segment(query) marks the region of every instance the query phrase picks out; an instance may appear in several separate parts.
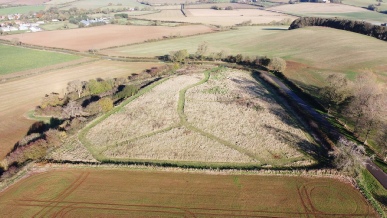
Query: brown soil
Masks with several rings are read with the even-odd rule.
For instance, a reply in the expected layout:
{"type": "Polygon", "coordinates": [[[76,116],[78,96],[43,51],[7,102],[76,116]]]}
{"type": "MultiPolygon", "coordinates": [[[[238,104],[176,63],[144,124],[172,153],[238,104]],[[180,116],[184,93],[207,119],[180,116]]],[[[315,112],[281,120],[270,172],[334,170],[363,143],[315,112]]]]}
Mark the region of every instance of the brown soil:
{"type": "Polygon", "coordinates": [[[90,49],[100,49],[109,47],[139,43],[149,40],[160,39],[164,37],[177,36],[185,36],[214,31],[209,27],[202,25],[181,26],[177,27],[153,26],[135,26],[113,25],[105,25],[103,26],[67,30],[47,31],[39,32],[35,33],[1,36],[0,39],[13,40],[11,39],[18,38],[23,43],[51,47],[62,48],[80,51],[86,51],[90,49]]]}

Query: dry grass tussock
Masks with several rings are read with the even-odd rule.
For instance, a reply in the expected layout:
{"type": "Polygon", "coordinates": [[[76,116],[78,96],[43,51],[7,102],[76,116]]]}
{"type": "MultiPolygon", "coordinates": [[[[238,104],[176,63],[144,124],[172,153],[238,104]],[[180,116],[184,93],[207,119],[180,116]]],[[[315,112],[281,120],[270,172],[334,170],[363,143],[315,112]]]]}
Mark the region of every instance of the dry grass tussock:
{"type": "Polygon", "coordinates": [[[244,71],[230,70],[212,74],[209,81],[206,83],[188,90],[186,100],[185,112],[190,123],[201,129],[249,151],[259,160],[264,164],[288,165],[294,162],[295,165],[307,165],[312,162],[298,150],[314,146],[308,139],[302,130],[298,128],[289,115],[272,97],[270,94],[263,86],[256,82],[253,77],[244,71]]]}
{"type": "Polygon", "coordinates": [[[185,87],[200,81],[202,75],[198,74],[193,75],[184,75],[172,78],[165,82],[157,86],[149,92],[138,98],[126,106],[119,112],[110,116],[110,117],[100,123],[89,131],[87,138],[95,147],[104,148],[102,147],[107,146],[121,143],[131,139],[137,137],[170,127],[179,123],[180,121],[177,111],[177,103],[179,96],[179,91],[185,87]]]}
{"type": "Polygon", "coordinates": [[[81,144],[76,135],[75,135],[66,139],[66,141],[58,148],[54,150],[54,151],[47,155],[47,158],[50,159],[61,161],[76,161],[93,162],[97,162],[97,161],[87,149],[81,144]]]}
{"type": "Polygon", "coordinates": [[[106,157],[111,158],[147,159],[153,160],[191,161],[208,162],[236,162],[241,163],[252,162],[253,160],[247,156],[238,152],[221,144],[184,127],[179,127],[166,132],[160,133],[153,136],[133,141],[111,148],[103,153],[106,157]]]}

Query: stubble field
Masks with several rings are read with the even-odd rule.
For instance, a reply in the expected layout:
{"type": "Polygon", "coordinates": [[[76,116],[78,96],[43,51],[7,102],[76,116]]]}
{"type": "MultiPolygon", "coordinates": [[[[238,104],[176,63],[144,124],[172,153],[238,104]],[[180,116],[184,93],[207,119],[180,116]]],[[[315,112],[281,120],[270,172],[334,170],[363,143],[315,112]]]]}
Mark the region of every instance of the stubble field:
{"type": "Polygon", "coordinates": [[[68,82],[74,80],[87,80],[99,77],[103,78],[126,77],[134,73],[138,73],[145,69],[155,66],[160,66],[161,63],[148,62],[146,63],[133,63],[105,61],[97,61],[57,70],[53,70],[39,74],[3,83],[0,86],[0,100],[3,104],[0,104],[0,119],[3,123],[0,127],[0,158],[2,158],[8,153],[15,143],[25,135],[33,121],[27,120],[24,116],[28,111],[39,105],[44,95],[52,92],[56,92],[63,95],[65,91],[68,82]]]}
{"type": "Polygon", "coordinates": [[[201,9],[187,9],[185,10],[187,17],[182,14],[180,10],[163,10],[159,13],[137,16],[135,17],[154,20],[171,21],[194,23],[210,24],[213,25],[230,26],[235,25],[247,21],[251,21],[252,24],[260,24],[269,23],[273,21],[280,21],[286,19],[292,21],[297,17],[271,12],[262,10],[254,9],[247,9],[225,10],[201,9]]]}
{"type": "Polygon", "coordinates": [[[216,175],[192,173],[163,172],[126,170],[77,169],[53,170],[48,172],[36,174],[19,182],[0,194],[0,215],[7,217],[38,217],[43,216],[52,217],[77,217],[81,216],[90,217],[100,216],[107,217],[233,217],[375,217],[377,216],[358,191],[349,185],[334,179],[327,178],[245,175],[216,175]]]}
{"type": "Polygon", "coordinates": [[[86,51],[90,49],[99,49],[122,45],[126,45],[130,44],[143,42],[147,40],[156,39],[160,39],[164,37],[195,35],[195,34],[212,32],[212,28],[202,25],[182,26],[176,27],[154,26],[134,26],[112,25],[106,25],[97,27],[74,29],[66,30],[46,31],[34,33],[4,36],[0,36],[0,39],[11,40],[17,38],[20,42],[28,44],[51,47],[68,49],[80,51],[86,51]]]}

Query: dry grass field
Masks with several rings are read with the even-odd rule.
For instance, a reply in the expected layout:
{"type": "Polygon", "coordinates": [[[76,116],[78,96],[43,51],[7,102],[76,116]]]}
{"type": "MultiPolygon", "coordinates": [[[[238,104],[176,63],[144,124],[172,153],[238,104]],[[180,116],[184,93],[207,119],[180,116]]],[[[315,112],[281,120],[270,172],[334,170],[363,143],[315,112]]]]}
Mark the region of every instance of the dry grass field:
{"type": "Polygon", "coordinates": [[[130,102],[119,111],[97,121],[81,133],[80,140],[98,160],[141,161],[149,160],[159,162],[189,162],[194,164],[221,163],[241,163],[249,165],[269,166],[296,166],[313,164],[314,160],[299,150],[315,151],[316,145],[311,143],[289,114],[276,102],[268,91],[254,80],[248,73],[230,70],[222,73],[205,71],[206,76],[202,78],[203,68],[197,68],[196,73],[186,74],[171,78],[130,102]],[[206,82],[210,73],[211,79],[206,82]]]}
{"type": "Polygon", "coordinates": [[[358,191],[351,186],[335,179],[323,177],[316,178],[310,177],[265,176],[257,175],[229,175],[189,173],[144,171],[123,169],[112,170],[94,169],[60,169],[36,174],[20,181],[0,194],[0,216],[5,217],[131,217],[280,217],[378,217],[358,191]]]}
{"type": "Polygon", "coordinates": [[[187,17],[182,14],[180,10],[164,10],[159,13],[137,16],[135,17],[154,20],[171,21],[208,24],[214,25],[229,26],[235,25],[243,22],[251,20],[252,24],[260,24],[269,23],[273,21],[280,21],[286,19],[294,20],[297,17],[272,12],[255,9],[224,10],[202,9],[185,9],[187,17]]]}
{"type": "Polygon", "coordinates": [[[105,149],[118,144],[125,143],[125,141],[147,134],[177,125],[180,121],[176,109],[180,90],[189,85],[194,84],[200,80],[200,75],[194,75],[192,76],[181,76],[169,79],[169,80],[157,86],[149,92],[144,95],[139,97],[129,104],[124,107],[119,113],[115,113],[105,120],[100,123],[89,131],[87,138],[93,145],[96,149],[105,149]]]}
{"type": "Polygon", "coordinates": [[[80,143],[76,134],[65,139],[65,141],[60,147],[49,153],[45,158],[60,161],[73,161],[92,162],[97,162],[97,161],[87,149],[83,146],[81,142],[80,143]]]}
{"type": "Polygon", "coordinates": [[[114,147],[114,146],[106,150],[103,155],[109,158],[116,159],[129,159],[152,160],[175,161],[204,162],[231,163],[240,163],[257,162],[246,155],[227,147],[216,141],[210,139],[198,133],[183,127],[179,127],[155,135],[130,141],[114,147]]]}
{"type": "Polygon", "coordinates": [[[261,164],[276,165],[283,165],[295,162],[294,164],[307,165],[313,162],[304,156],[300,151],[312,150],[316,145],[309,141],[305,134],[298,126],[291,116],[275,101],[273,97],[261,84],[257,83],[251,75],[246,72],[231,69],[223,72],[212,73],[208,82],[187,91],[185,111],[189,123],[196,127],[227,141],[250,152],[261,164]]]}
{"type": "Polygon", "coordinates": [[[0,160],[8,153],[15,143],[25,135],[32,122],[23,117],[25,113],[40,104],[42,98],[46,94],[53,92],[64,94],[67,82],[74,80],[87,80],[99,77],[104,78],[111,77],[109,78],[127,76],[133,73],[137,73],[147,68],[161,65],[161,63],[155,63],[151,62],[143,63],[135,63],[104,61],[97,61],[93,62],[57,70],[53,70],[38,74],[3,83],[0,86],[0,114],[1,125],[0,128],[0,160]]]}
{"type": "Polygon", "coordinates": [[[386,22],[387,18],[387,15],[372,11],[363,8],[342,4],[331,4],[309,3],[302,3],[298,4],[288,4],[269,8],[268,10],[272,11],[276,11],[283,12],[291,14],[298,16],[326,17],[335,17],[349,19],[360,20],[364,20],[373,23],[378,24],[386,22]]]}
{"type": "Polygon", "coordinates": [[[203,25],[183,26],[176,27],[154,26],[134,26],[112,25],[106,25],[97,27],[63,30],[36,32],[38,33],[21,34],[5,36],[0,36],[0,39],[13,40],[15,37],[24,43],[42,46],[70,49],[80,51],[86,51],[90,49],[99,49],[116,46],[143,42],[147,40],[156,39],[160,39],[164,37],[175,36],[184,36],[202,33],[212,32],[212,28],[203,25]]]}

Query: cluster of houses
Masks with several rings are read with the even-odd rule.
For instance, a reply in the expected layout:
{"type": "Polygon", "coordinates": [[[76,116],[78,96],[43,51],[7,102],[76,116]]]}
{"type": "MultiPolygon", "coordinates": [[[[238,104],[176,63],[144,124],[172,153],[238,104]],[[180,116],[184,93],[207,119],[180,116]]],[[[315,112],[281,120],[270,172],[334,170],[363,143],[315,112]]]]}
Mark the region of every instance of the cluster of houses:
{"type": "Polygon", "coordinates": [[[88,26],[89,26],[94,23],[103,23],[108,24],[110,22],[108,18],[97,18],[93,19],[89,20],[90,19],[85,20],[81,20],[80,23],[81,24],[87,27],[88,26]]]}
{"type": "Polygon", "coordinates": [[[39,21],[35,23],[26,23],[19,21],[14,21],[12,25],[6,22],[4,23],[0,23],[0,30],[3,32],[22,31],[38,32],[43,30],[39,27],[40,24],[44,24],[44,21],[39,21]]]}

